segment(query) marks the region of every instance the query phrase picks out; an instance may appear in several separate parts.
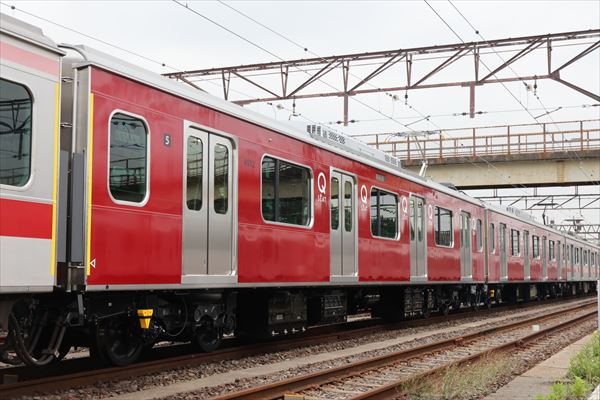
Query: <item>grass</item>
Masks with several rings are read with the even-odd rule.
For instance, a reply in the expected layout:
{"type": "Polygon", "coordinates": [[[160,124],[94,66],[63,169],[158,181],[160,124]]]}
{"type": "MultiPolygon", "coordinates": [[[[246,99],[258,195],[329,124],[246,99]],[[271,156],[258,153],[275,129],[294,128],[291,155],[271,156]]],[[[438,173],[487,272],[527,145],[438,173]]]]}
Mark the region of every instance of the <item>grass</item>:
{"type": "Polygon", "coordinates": [[[471,398],[478,394],[486,393],[491,385],[499,381],[501,377],[508,375],[510,373],[512,366],[507,356],[495,354],[491,354],[469,365],[459,367],[453,366],[448,368],[442,372],[426,379],[412,381],[405,385],[402,391],[400,398],[415,400],[436,399],[460,399],[471,398]]]}
{"type": "Polygon", "coordinates": [[[570,361],[566,382],[558,382],[551,386],[551,393],[547,395],[538,395],[534,400],[575,400],[586,399],[589,394],[596,385],[600,384],[600,333],[596,332],[589,343],[581,349],[579,353],[574,357],[570,361]]]}

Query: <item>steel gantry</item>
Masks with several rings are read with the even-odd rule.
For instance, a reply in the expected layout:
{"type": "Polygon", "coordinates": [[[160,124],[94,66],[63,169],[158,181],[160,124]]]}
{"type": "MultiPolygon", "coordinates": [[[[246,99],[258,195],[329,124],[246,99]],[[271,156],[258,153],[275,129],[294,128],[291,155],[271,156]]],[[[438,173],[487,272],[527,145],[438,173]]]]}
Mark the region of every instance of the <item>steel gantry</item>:
{"type": "Polygon", "coordinates": [[[560,72],[582,58],[600,49],[600,29],[587,30],[510,38],[382,51],[329,56],[254,64],[193,70],[164,74],[170,78],[177,79],[196,87],[202,80],[220,78],[225,99],[230,100],[230,87],[233,79],[242,80],[265,92],[267,96],[233,101],[242,105],[258,102],[269,102],[283,100],[331,97],[342,97],[344,102],[344,125],[348,124],[348,97],[363,94],[447,87],[464,87],[470,90],[470,117],[475,115],[475,88],[486,84],[551,79],[600,102],[600,96],[563,79],[560,72]],[[518,76],[497,77],[499,73],[536,50],[546,51],[546,68],[538,73],[518,76]],[[433,83],[431,78],[465,57],[473,57],[473,67],[469,77],[461,80],[439,79],[433,83]],[[405,72],[393,74],[394,84],[380,87],[373,84],[374,79],[393,67],[405,64],[405,72]],[[309,87],[313,88],[317,82],[333,71],[341,69],[341,85],[326,85],[327,90],[315,89],[307,93],[309,87]],[[552,53],[560,47],[582,46],[581,50],[554,66],[552,53]],[[508,59],[500,58],[500,64],[489,66],[481,61],[481,56],[500,52],[511,54],[508,59]],[[427,60],[438,61],[434,67],[416,71],[415,63],[427,60]],[[271,86],[263,82],[264,75],[280,75],[271,86]],[[292,85],[290,80],[291,74],[300,74],[300,79],[292,85]],[[487,70],[482,72],[482,63],[487,70]],[[360,70],[360,75],[353,73],[360,70]]]}

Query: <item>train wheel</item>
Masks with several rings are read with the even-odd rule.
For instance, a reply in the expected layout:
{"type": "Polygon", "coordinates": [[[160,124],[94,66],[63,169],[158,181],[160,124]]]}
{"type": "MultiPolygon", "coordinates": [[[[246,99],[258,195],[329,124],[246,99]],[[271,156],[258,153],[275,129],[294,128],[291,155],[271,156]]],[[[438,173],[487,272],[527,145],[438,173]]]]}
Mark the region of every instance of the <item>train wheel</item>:
{"type": "Polygon", "coordinates": [[[201,325],[197,326],[195,337],[196,343],[200,349],[204,352],[211,352],[215,350],[220,346],[222,338],[222,334],[220,329],[216,327],[213,318],[205,318],[201,321],[201,325]]]}
{"type": "Polygon", "coordinates": [[[141,355],[143,348],[143,342],[141,336],[140,329],[137,325],[137,320],[124,315],[110,318],[109,318],[98,323],[96,330],[96,341],[93,353],[105,362],[113,365],[122,366],[128,365],[136,361],[141,355]]]}
{"type": "Polygon", "coordinates": [[[450,303],[444,303],[440,308],[441,313],[445,316],[448,316],[450,312],[450,303]]]}

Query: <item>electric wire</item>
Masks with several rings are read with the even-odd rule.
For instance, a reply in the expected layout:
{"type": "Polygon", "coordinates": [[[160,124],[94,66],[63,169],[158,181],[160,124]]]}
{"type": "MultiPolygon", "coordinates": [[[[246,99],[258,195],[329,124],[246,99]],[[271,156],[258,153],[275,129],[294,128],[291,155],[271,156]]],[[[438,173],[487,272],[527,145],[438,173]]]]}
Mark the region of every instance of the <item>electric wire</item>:
{"type": "MultiPolygon", "coordinates": [[[[538,117],[534,116],[519,100],[519,102],[536,122],[542,124],[538,120],[538,118],[544,116],[548,116],[552,123],[558,131],[559,130],[557,125],[544,104],[536,93],[535,97],[538,101],[546,113],[538,117]]],[[[462,18],[474,31],[484,42],[489,43],[482,35],[456,6],[451,0],[447,0],[450,5],[455,9],[462,18]]],[[[577,166],[580,171],[586,178],[589,181],[596,185],[600,184],[600,182],[589,178],[583,170],[580,165],[577,166]]],[[[576,160],[569,156],[569,153],[573,153],[579,162],[583,161],[576,152],[571,151],[567,150],[567,157],[574,161],[576,160]]],[[[502,62],[506,64],[506,60],[502,56],[496,52],[492,46],[492,51],[499,57],[502,62]]],[[[518,77],[518,73],[514,70],[510,64],[508,64],[507,67],[514,75],[518,77]]],[[[504,87],[508,90],[506,86],[504,87]]],[[[440,15],[436,13],[438,16],[440,15]]],[[[482,62],[484,66],[485,64],[482,62]]]]}
{"type": "MultiPolygon", "coordinates": [[[[320,59],[324,62],[327,62],[322,56],[309,49],[308,47],[304,46],[284,35],[257,20],[245,13],[241,11],[221,0],[217,0],[219,3],[237,13],[248,19],[281,38],[285,40],[304,51],[309,53],[315,57],[320,59]]],[[[428,115],[427,117],[412,105],[410,107],[411,111],[412,110],[425,120],[431,123],[428,115]]],[[[369,81],[365,83],[373,88],[382,90],[369,81]]],[[[356,75],[348,70],[348,74],[358,79],[362,79],[356,75]]],[[[384,93],[389,96],[393,96],[390,93],[384,93]]],[[[304,73],[308,70],[303,70],[304,73]]]]}
{"type": "MultiPolygon", "coordinates": [[[[176,4],[198,16],[212,23],[246,42],[259,49],[276,58],[280,61],[285,61],[284,59],[272,52],[242,36],[236,33],[230,29],[215,21],[207,17],[185,4],[178,0],[171,0],[176,4]]],[[[348,98],[379,114],[413,132],[417,132],[412,128],[407,126],[401,122],[366,103],[352,96],[348,96],[348,98]]],[[[339,92],[340,90],[334,86],[320,79],[315,79],[327,86],[339,92]]],[[[309,75],[312,75],[299,67],[293,67],[309,75]]]]}
{"type": "MultiPolygon", "coordinates": [[[[427,5],[438,17],[454,34],[462,43],[465,43],[461,36],[459,35],[431,5],[427,0],[423,0],[427,5]]],[[[519,99],[509,90],[503,82],[500,82],[502,85],[510,94],[537,123],[539,123],[535,117],[519,99]]],[[[498,170],[494,165],[484,158],[480,156],[476,156],[485,162],[491,167],[498,170]]],[[[493,72],[481,59],[480,61],[488,71],[493,72]]],[[[581,171],[584,175],[588,181],[591,181],[583,171],[581,171]]],[[[512,186],[517,189],[520,189],[516,186],[508,182],[512,186]]],[[[567,215],[562,212],[558,210],[554,209],[564,215],[567,215]]],[[[469,160],[466,160],[469,162],[475,166],[475,164],[469,160]]],[[[503,175],[500,174],[498,175],[504,179],[503,175]]],[[[520,184],[523,188],[527,188],[524,185],[520,184]]],[[[479,34],[477,30],[475,31],[479,34]]],[[[522,192],[527,193],[522,190],[522,192]]],[[[581,170],[581,167],[578,168],[581,170]]]]}

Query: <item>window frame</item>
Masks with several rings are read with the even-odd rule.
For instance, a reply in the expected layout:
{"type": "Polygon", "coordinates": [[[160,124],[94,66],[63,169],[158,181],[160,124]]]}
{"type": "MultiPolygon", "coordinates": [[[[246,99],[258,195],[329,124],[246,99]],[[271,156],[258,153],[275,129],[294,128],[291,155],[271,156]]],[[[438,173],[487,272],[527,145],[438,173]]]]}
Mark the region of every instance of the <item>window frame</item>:
{"type": "Polygon", "coordinates": [[[474,218],[475,222],[475,236],[476,252],[483,252],[484,246],[484,240],[483,236],[484,234],[484,230],[483,221],[479,218],[474,218]]]}
{"type": "Polygon", "coordinates": [[[520,257],[521,255],[521,231],[517,229],[511,228],[510,234],[511,246],[511,257],[520,257]],[[517,246],[518,246],[516,255],[514,252],[514,245],[513,232],[517,232],[517,246]]]}
{"type": "MultiPolygon", "coordinates": [[[[261,157],[260,162],[259,175],[260,183],[259,200],[260,213],[262,221],[266,224],[297,228],[311,230],[314,224],[314,196],[315,192],[314,187],[314,172],[310,166],[278,156],[268,153],[264,153],[261,157]],[[309,191],[310,189],[309,198],[309,220],[307,225],[292,224],[283,222],[267,220],[264,218],[262,204],[263,185],[262,172],[262,165],[266,157],[276,160],[282,161],[308,170],[309,172],[309,191]]],[[[328,179],[332,179],[330,175],[328,179]]]]}
{"type": "MultiPolygon", "coordinates": [[[[22,87],[27,91],[31,100],[31,132],[30,151],[29,174],[28,180],[23,185],[19,186],[0,183],[0,188],[13,191],[28,191],[33,184],[36,168],[36,157],[33,155],[37,145],[35,130],[34,117],[36,113],[36,99],[30,87],[24,83],[3,77],[1,79],[22,87]]],[[[53,160],[54,158],[54,152],[53,154],[53,160]]]]}
{"type": "MultiPolygon", "coordinates": [[[[123,205],[138,207],[144,207],[149,201],[151,185],[150,186],[151,176],[151,131],[150,126],[146,118],[141,115],[137,114],[121,109],[114,109],[109,116],[107,128],[108,137],[107,144],[107,163],[106,178],[107,176],[106,188],[109,196],[113,203],[123,205]],[[110,189],[110,127],[112,119],[117,112],[134,118],[140,119],[144,124],[146,129],[146,135],[147,139],[146,144],[146,190],[144,198],[139,202],[135,202],[124,200],[115,199],[110,189]]],[[[90,147],[88,142],[88,149],[90,147]]]]}
{"type": "MultiPolygon", "coordinates": [[[[447,208],[442,207],[435,205],[435,209],[433,215],[433,219],[434,219],[433,223],[434,243],[435,247],[448,248],[454,248],[455,244],[454,225],[454,212],[447,208]],[[450,245],[446,245],[438,244],[436,238],[436,233],[435,226],[437,219],[437,211],[440,209],[445,210],[450,212],[451,238],[450,245]]],[[[439,229],[439,224],[438,227],[439,229]]]]}
{"type": "Polygon", "coordinates": [[[497,246],[496,241],[496,225],[494,222],[490,222],[488,226],[488,242],[492,245],[490,250],[490,254],[495,254],[497,246]]]}
{"type": "Polygon", "coordinates": [[[541,258],[540,237],[537,235],[531,235],[531,255],[532,259],[538,260],[541,258]]]}
{"type": "MultiPolygon", "coordinates": [[[[373,184],[368,191],[367,195],[368,197],[369,221],[369,230],[372,238],[376,239],[380,239],[394,241],[398,241],[401,235],[400,228],[401,228],[400,223],[401,217],[400,213],[401,203],[401,196],[397,193],[393,191],[386,189],[380,187],[373,184]],[[371,199],[371,192],[375,189],[394,195],[396,198],[396,207],[397,211],[396,228],[396,234],[394,238],[375,235],[372,230],[371,199]]],[[[425,219],[426,213],[426,207],[424,207],[424,234],[426,238],[427,224],[425,219]]]]}

